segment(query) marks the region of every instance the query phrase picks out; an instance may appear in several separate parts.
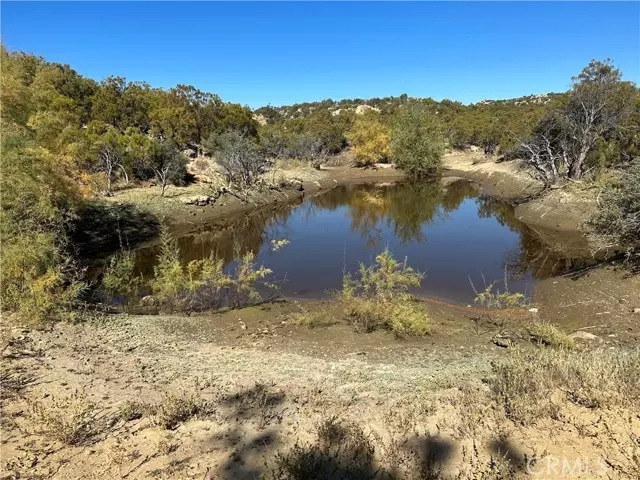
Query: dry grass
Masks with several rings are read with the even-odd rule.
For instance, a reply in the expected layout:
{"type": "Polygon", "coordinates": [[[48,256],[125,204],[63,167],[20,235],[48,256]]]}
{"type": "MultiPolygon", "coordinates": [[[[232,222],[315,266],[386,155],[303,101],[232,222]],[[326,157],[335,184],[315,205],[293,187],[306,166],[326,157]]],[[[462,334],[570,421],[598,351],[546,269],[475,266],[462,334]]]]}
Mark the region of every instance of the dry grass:
{"type": "Polygon", "coordinates": [[[275,184],[293,179],[299,180],[305,182],[320,180],[324,176],[321,172],[312,166],[309,161],[298,159],[278,159],[273,164],[269,172],[264,174],[265,182],[275,184]]]}
{"type": "Polygon", "coordinates": [[[285,480],[344,479],[362,480],[374,478],[377,472],[374,467],[374,460],[375,448],[371,440],[360,427],[353,423],[339,421],[335,416],[323,421],[317,428],[317,440],[311,444],[304,444],[296,443],[288,453],[276,455],[275,464],[265,477],[274,480],[285,480]]]}
{"type": "Polygon", "coordinates": [[[504,408],[508,418],[524,424],[531,423],[542,417],[558,418],[563,401],[591,409],[616,407],[637,408],[640,403],[640,385],[637,381],[640,376],[640,352],[625,353],[602,350],[587,352],[573,352],[566,350],[541,349],[531,353],[524,353],[517,350],[505,361],[493,365],[495,376],[492,380],[492,386],[494,397],[504,408]]]}
{"type": "Polygon", "coordinates": [[[97,405],[92,403],[84,394],[76,393],[66,398],[58,398],[46,403],[37,401],[31,404],[30,414],[37,431],[41,434],[69,445],[84,445],[92,442],[94,438],[105,430],[109,423],[104,417],[100,417],[100,411],[97,405]]]}
{"type": "Polygon", "coordinates": [[[156,425],[168,430],[172,430],[178,427],[182,423],[187,421],[194,417],[207,414],[211,412],[210,405],[204,401],[197,393],[188,394],[184,393],[178,394],[170,394],[165,396],[162,402],[153,409],[154,413],[153,423],[156,425]]]}
{"type": "Polygon", "coordinates": [[[315,311],[307,309],[303,306],[299,305],[298,311],[293,312],[285,315],[284,320],[288,323],[299,326],[306,327],[311,329],[315,328],[328,327],[337,323],[336,319],[331,316],[327,311],[315,311]]]}
{"type": "Polygon", "coordinates": [[[124,404],[120,409],[119,415],[121,419],[127,422],[140,419],[151,411],[151,407],[150,405],[135,401],[129,401],[124,404]]]}
{"type": "Polygon", "coordinates": [[[3,400],[9,399],[21,395],[26,387],[34,380],[33,376],[27,373],[24,368],[18,366],[8,365],[0,366],[0,390],[1,394],[0,398],[3,400]]]}
{"type": "Polygon", "coordinates": [[[357,332],[370,332],[381,328],[388,329],[398,336],[415,336],[428,335],[432,330],[432,323],[422,305],[409,299],[399,298],[388,301],[383,301],[376,299],[355,297],[342,300],[348,320],[357,332]]]}
{"type": "Polygon", "coordinates": [[[567,349],[574,349],[576,346],[574,339],[563,331],[557,326],[549,322],[543,321],[537,321],[530,324],[527,329],[533,342],[542,345],[554,348],[567,349]]]}

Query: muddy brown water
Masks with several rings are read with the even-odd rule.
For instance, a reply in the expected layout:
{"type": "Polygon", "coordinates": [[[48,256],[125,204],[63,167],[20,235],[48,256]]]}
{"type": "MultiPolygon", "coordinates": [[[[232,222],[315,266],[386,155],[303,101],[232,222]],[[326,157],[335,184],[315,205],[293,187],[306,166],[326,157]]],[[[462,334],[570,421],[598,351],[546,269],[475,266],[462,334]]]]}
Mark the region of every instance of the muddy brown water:
{"type": "MultiPolygon", "coordinates": [[[[415,183],[406,182],[341,185],[295,205],[285,205],[240,216],[224,227],[215,223],[199,232],[179,237],[178,241],[184,261],[206,257],[213,252],[226,260],[228,267],[233,259],[234,246],[257,253],[257,262],[273,270],[275,279],[280,283],[280,293],[286,297],[319,299],[340,288],[343,271],[356,272],[360,262],[371,263],[379,252],[388,247],[397,259],[408,258],[409,265],[425,274],[425,281],[412,293],[460,304],[472,303],[474,296],[471,281],[479,291],[487,283],[495,282],[502,291],[506,269],[510,290],[522,292],[529,296],[538,280],[588,265],[593,262],[585,252],[585,241],[578,234],[551,242],[516,219],[509,204],[481,195],[471,182],[460,180],[444,186],[439,181],[415,183]],[[285,239],[290,243],[273,252],[272,242],[285,239]]],[[[137,250],[137,262],[142,273],[148,276],[152,273],[158,246],[150,246],[137,250]]]]}

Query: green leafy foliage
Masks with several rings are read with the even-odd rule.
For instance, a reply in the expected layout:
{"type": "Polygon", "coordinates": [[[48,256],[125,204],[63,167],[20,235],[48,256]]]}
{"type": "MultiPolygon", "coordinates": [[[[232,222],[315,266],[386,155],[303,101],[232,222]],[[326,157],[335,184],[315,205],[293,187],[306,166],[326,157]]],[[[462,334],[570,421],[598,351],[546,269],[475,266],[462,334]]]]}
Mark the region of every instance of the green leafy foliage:
{"type": "Polygon", "coordinates": [[[136,300],[144,285],[144,281],[141,275],[136,272],[135,255],[132,251],[123,250],[110,258],[104,272],[101,284],[101,288],[108,297],[108,301],[113,301],[116,297],[121,299],[126,307],[129,307],[130,303],[136,300]]]}
{"type": "Polygon", "coordinates": [[[390,135],[390,156],[399,168],[404,169],[411,177],[420,177],[434,172],[440,167],[445,145],[441,127],[434,114],[429,112],[425,107],[417,104],[412,104],[397,110],[392,121],[390,135]]]}

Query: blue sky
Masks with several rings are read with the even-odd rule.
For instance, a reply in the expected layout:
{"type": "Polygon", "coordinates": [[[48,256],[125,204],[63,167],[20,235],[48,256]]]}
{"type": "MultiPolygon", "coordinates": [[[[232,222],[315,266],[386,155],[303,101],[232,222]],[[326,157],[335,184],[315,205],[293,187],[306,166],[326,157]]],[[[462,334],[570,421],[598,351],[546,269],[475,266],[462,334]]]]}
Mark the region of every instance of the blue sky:
{"type": "Polygon", "coordinates": [[[488,98],[507,98],[534,93],[567,90],[571,77],[593,58],[611,57],[624,73],[625,79],[640,82],[640,2],[578,3],[471,2],[423,3],[147,3],[107,3],[1,2],[2,42],[11,50],[22,50],[43,56],[49,60],[69,64],[80,73],[98,80],[112,74],[145,81],[156,87],[170,87],[182,82],[219,94],[223,99],[256,107],[325,99],[380,97],[405,93],[414,96],[455,99],[466,103],[488,98]]]}

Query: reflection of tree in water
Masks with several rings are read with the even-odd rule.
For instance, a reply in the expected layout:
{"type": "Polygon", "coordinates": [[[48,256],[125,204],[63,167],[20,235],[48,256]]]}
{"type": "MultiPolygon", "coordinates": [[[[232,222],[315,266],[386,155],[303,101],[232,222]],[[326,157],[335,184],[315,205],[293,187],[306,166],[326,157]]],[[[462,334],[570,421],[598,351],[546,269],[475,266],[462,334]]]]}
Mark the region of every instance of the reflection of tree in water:
{"type": "Polygon", "coordinates": [[[490,197],[483,196],[477,199],[478,215],[483,218],[494,218],[502,225],[519,234],[519,248],[508,253],[505,261],[506,267],[512,278],[518,278],[530,272],[533,278],[543,279],[569,271],[585,267],[595,263],[592,258],[581,255],[572,258],[566,253],[555,250],[541,240],[537,234],[516,218],[513,206],[490,197]]]}
{"type": "MultiPolygon", "coordinates": [[[[234,259],[236,244],[241,254],[251,251],[257,254],[265,243],[273,239],[286,238],[285,234],[279,237],[281,228],[285,225],[296,205],[282,205],[275,209],[256,211],[249,215],[242,215],[228,223],[210,225],[206,231],[178,237],[177,239],[183,261],[187,262],[192,260],[204,258],[213,253],[227,263],[234,259]]],[[[151,275],[159,252],[159,244],[136,250],[136,261],[140,272],[144,275],[151,275]]]]}
{"type": "Polygon", "coordinates": [[[326,209],[334,210],[342,206],[347,206],[351,222],[351,228],[362,236],[372,246],[378,246],[382,238],[382,224],[390,227],[395,235],[404,243],[413,241],[418,242],[424,241],[423,226],[445,217],[447,213],[458,208],[460,204],[465,198],[475,195],[475,190],[468,181],[460,181],[443,188],[439,182],[419,182],[398,184],[384,187],[379,185],[341,186],[335,188],[326,194],[312,199],[313,204],[326,209]]]}

